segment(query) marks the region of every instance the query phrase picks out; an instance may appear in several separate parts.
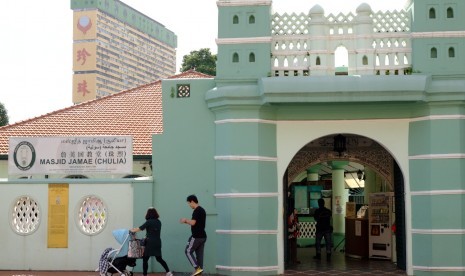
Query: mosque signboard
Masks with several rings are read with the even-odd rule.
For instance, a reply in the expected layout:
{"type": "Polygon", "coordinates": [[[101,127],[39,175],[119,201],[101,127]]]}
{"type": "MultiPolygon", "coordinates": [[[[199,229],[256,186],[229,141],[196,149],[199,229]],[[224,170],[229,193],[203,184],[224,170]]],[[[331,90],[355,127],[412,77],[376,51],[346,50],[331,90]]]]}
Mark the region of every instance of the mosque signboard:
{"type": "Polygon", "coordinates": [[[9,144],[8,171],[10,175],[33,175],[70,174],[131,174],[133,169],[132,146],[132,136],[87,136],[85,137],[10,137],[9,144]]]}

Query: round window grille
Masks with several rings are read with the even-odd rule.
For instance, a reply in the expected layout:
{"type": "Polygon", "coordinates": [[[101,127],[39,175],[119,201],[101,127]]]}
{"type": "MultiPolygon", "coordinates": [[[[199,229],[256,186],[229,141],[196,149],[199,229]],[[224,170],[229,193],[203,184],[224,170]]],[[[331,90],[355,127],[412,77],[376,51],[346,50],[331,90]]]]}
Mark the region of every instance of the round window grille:
{"type": "Polygon", "coordinates": [[[13,205],[11,209],[11,226],[16,233],[22,235],[27,235],[31,234],[37,230],[40,222],[40,212],[38,204],[35,200],[28,196],[22,196],[17,198],[13,205]]]}
{"type": "Polygon", "coordinates": [[[106,224],[107,220],[107,209],[103,201],[99,198],[95,196],[87,196],[82,200],[78,210],[78,225],[80,230],[85,234],[89,235],[93,235],[97,234],[103,230],[106,224]]]}

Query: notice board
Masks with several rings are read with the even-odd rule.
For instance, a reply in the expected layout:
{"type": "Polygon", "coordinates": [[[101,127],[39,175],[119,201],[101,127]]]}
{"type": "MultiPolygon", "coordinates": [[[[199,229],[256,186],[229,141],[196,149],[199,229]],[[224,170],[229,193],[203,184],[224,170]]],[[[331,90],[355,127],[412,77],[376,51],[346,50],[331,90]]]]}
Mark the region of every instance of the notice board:
{"type": "Polygon", "coordinates": [[[49,184],[48,189],[48,248],[68,248],[68,224],[69,184],[49,184]]]}

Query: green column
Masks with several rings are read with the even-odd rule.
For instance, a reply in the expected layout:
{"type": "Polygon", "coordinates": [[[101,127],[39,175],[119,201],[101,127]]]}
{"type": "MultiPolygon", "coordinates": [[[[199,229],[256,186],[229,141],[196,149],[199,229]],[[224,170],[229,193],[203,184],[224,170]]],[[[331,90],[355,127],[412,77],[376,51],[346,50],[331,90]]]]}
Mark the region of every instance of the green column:
{"type": "Polygon", "coordinates": [[[317,165],[315,165],[307,169],[307,181],[318,181],[319,179],[319,175],[318,173],[320,169],[321,165],[319,164],[317,165]]]}
{"type": "Polygon", "coordinates": [[[409,146],[410,188],[412,212],[412,263],[415,275],[460,275],[463,270],[455,274],[451,271],[458,267],[463,267],[463,261],[465,257],[465,251],[463,229],[465,229],[464,195],[465,187],[465,121],[464,116],[465,112],[463,104],[444,103],[430,106],[430,115],[411,122],[409,129],[409,146]]]}
{"type": "Polygon", "coordinates": [[[217,261],[218,274],[225,275],[262,275],[278,269],[277,249],[278,207],[276,140],[276,125],[260,118],[263,116],[259,107],[243,107],[237,110],[232,107],[217,112],[216,129],[216,152],[215,156],[216,164],[216,204],[218,211],[217,240],[217,261]]]}
{"type": "Polygon", "coordinates": [[[332,169],[332,205],[333,223],[334,233],[345,233],[345,206],[348,199],[347,193],[345,189],[345,185],[344,166],[348,164],[348,161],[331,161],[332,169]]]}

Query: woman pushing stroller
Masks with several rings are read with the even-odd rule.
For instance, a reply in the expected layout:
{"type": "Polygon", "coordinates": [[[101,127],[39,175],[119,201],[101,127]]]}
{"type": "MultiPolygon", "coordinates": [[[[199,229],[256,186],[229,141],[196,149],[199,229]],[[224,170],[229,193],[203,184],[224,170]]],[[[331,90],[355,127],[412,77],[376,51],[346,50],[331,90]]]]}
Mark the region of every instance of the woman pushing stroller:
{"type": "Polygon", "coordinates": [[[160,236],[161,230],[161,223],[159,219],[159,215],[157,211],[154,207],[150,207],[147,211],[145,218],[146,219],[145,223],[138,227],[130,230],[132,232],[146,231],[145,248],[143,258],[143,275],[146,276],[148,269],[148,261],[151,256],[155,256],[156,260],[162,265],[166,272],[166,276],[173,276],[173,273],[169,269],[167,263],[163,260],[161,250],[162,245],[160,236]]]}

